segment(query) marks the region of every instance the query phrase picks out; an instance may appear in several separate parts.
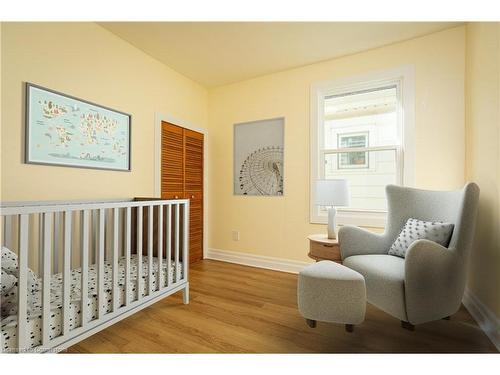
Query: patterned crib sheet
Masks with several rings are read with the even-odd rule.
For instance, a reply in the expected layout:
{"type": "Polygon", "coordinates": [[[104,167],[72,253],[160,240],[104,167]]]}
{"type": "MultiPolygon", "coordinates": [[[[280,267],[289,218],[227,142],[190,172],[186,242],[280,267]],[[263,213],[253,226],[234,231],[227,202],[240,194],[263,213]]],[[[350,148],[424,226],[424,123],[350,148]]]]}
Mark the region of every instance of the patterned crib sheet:
{"type": "MultiPolygon", "coordinates": [[[[49,338],[54,338],[62,334],[63,274],[59,273],[52,276],[51,281],[51,312],[49,320],[50,328],[49,338]]],[[[33,292],[31,311],[28,315],[27,337],[27,344],[30,349],[41,344],[42,332],[42,321],[41,317],[42,307],[42,291],[33,292]]],[[[69,313],[70,330],[81,326],[81,268],[71,270],[70,300],[69,313]]],[[[1,324],[2,346],[4,351],[14,350],[17,346],[17,315],[11,315],[2,319],[1,324]]],[[[90,265],[88,273],[88,294],[87,315],[91,321],[97,318],[98,305],[97,296],[97,265],[90,265]]],[[[111,312],[113,299],[112,292],[112,263],[104,262],[104,309],[107,313],[111,312]]],[[[137,299],[137,273],[138,259],[137,255],[131,255],[130,264],[130,284],[129,293],[131,302],[137,299]]],[[[125,258],[121,257],[118,263],[118,288],[119,292],[118,305],[122,307],[125,303],[125,258]]],[[[182,261],[176,265],[174,261],[171,262],[170,274],[167,280],[167,264],[164,258],[162,264],[163,286],[174,282],[176,269],[180,274],[179,278],[182,278],[182,261]]],[[[149,260],[147,256],[142,256],[142,285],[141,296],[148,295],[149,260]]],[[[159,264],[156,256],[153,260],[153,290],[157,290],[158,280],[158,272],[159,264]]]]}

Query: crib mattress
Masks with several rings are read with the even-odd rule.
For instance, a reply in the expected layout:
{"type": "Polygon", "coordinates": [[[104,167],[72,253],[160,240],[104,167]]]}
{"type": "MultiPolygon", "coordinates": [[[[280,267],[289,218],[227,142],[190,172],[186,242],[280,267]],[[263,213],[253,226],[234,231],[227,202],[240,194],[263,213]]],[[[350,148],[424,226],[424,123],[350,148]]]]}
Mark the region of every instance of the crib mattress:
{"type": "MultiPolygon", "coordinates": [[[[52,339],[62,334],[62,310],[63,278],[62,274],[54,274],[51,279],[51,312],[49,320],[50,328],[49,337],[52,339]]],[[[39,290],[33,294],[32,311],[28,313],[27,334],[27,347],[31,348],[41,345],[42,329],[41,309],[42,305],[42,294],[39,290]]],[[[72,269],[71,276],[70,299],[69,314],[70,330],[81,326],[81,268],[72,269]]],[[[4,351],[17,349],[17,314],[2,319],[1,323],[2,345],[4,351]]],[[[97,294],[97,269],[95,265],[90,265],[88,273],[88,293],[87,316],[91,321],[97,318],[98,305],[97,294]]],[[[104,266],[104,308],[107,313],[112,311],[112,267],[111,263],[106,262],[104,266]]],[[[130,262],[130,283],[129,294],[130,301],[136,300],[138,295],[137,284],[137,270],[138,260],[137,255],[132,255],[130,262]]],[[[125,257],[119,259],[118,284],[119,295],[117,304],[122,307],[125,303],[125,257]]],[[[168,279],[170,284],[174,281],[176,268],[180,273],[182,278],[182,262],[178,262],[177,266],[173,260],[171,264],[170,275],[167,279],[167,264],[163,258],[162,264],[163,286],[167,285],[168,279]]],[[[142,285],[141,296],[146,296],[148,288],[149,264],[148,256],[142,256],[142,285]]],[[[158,279],[158,259],[153,257],[153,289],[157,289],[158,279]]]]}

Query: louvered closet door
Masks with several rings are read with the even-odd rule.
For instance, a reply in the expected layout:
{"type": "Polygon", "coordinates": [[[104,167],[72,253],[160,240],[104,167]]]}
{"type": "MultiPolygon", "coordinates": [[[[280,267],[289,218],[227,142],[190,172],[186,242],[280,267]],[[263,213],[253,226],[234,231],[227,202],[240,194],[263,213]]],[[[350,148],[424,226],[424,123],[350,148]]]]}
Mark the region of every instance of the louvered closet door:
{"type": "Polygon", "coordinates": [[[185,129],[184,130],[184,144],[185,178],[184,182],[185,194],[185,198],[190,199],[190,261],[195,262],[203,258],[203,145],[203,134],[185,129]]]}
{"type": "Polygon", "coordinates": [[[162,122],[162,141],[161,164],[161,195],[163,199],[178,199],[183,197],[184,191],[184,153],[183,128],[174,125],[166,122],[162,122]]]}
{"type": "Polygon", "coordinates": [[[163,121],[162,126],[162,163],[161,167],[162,185],[162,198],[167,199],[176,199],[185,198],[190,199],[190,263],[203,259],[203,150],[204,146],[203,141],[203,134],[189,130],[180,127],[163,121]]]}

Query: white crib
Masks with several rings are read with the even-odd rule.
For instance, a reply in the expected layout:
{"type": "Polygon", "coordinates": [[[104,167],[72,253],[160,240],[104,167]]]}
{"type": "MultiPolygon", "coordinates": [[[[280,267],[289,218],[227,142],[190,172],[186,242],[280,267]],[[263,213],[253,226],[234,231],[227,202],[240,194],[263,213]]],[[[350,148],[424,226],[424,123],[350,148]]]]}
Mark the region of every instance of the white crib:
{"type": "Polygon", "coordinates": [[[177,291],[183,290],[183,303],[189,303],[189,285],[188,278],[189,200],[126,200],[93,201],[15,202],[1,204],[0,212],[1,244],[17,256],[17,314],[5,315],[2,310],[2,327],[0,347],[1,352],[49,352],[60,351],[177,291]],[[28,291],[28,278],[32,276],[31,269],[38,276],[37,292],[28,291]]]}

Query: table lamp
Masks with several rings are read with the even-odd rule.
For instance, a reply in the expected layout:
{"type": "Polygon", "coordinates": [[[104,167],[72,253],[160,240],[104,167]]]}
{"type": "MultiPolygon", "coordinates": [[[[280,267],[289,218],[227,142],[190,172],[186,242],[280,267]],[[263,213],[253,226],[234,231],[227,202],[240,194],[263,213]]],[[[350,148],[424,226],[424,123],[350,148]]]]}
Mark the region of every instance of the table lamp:
{"type": "Polygon", "coordinates": [[[348,206],[350,203],[347,180],[343,179],[330,179],[326,180],[316,180],[316,193],[315,197],[317,206],[328,206],[328,239],[336,239],[336,217],[335,219],[336,211],[335,206],[348,206]]]}

